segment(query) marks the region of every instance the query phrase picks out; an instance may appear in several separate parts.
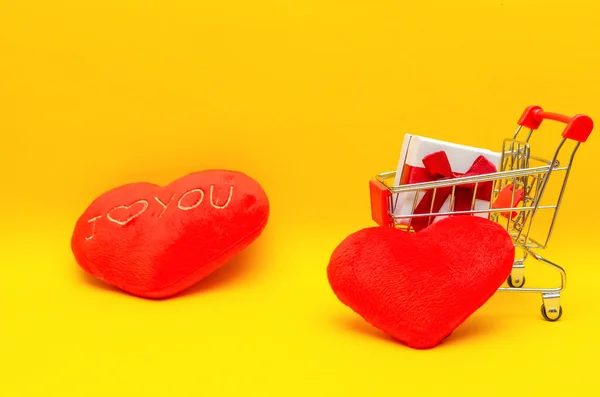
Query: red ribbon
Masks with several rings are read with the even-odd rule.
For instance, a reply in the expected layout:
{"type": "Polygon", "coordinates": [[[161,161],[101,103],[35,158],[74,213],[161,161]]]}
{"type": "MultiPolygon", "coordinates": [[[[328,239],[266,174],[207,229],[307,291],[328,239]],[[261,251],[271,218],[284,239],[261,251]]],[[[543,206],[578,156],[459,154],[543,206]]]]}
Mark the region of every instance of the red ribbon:
{"type": "MultiPolygon", "coordinates": [[[[411,167],[408,180],[408,184],[428,182],[439,180],[448,180],[458,178],[493,173],[497,172],[495,165],[483,156],[479,156],[465,173],[458,173],[453,171],[445,151],[438,151],[425,156],[422,161],[425,167],[411,167]]],[[[434,189],[427,190],[415,209],[414,214],[434,213],[439,211],[448,197],[452,194],[452,187],[436,188],[435,200],[432,207],[434,189]]],[[[456,185],[453,211],[470,211],[472,205],[475,183],[456,185]]],[[[476,199],[490,201],[492,193],[493,182],[480,182],[477,187],[476,199]]],[[[412,219],[411,226],[417,231],[424,229],[430,224],[429,217],[416,217],[412,219]]]]}

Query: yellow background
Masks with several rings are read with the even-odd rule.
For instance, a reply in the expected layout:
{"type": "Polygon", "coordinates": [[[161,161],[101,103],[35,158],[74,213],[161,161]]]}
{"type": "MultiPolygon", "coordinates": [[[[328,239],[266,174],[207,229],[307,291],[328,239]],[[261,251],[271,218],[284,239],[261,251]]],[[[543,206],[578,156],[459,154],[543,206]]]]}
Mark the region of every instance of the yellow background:
{"type": "MultiPolygon", "coordinates": [[[[277,396],[526,395],[570,392],[587,396],[598,390],[597,359],[600,314],[596,292],[599,288],[596,163],[599,143],[596,131],[579,152],[556,229],[547,256],[567,268],[569,284],[563,298],[564,316],[557,324],[541,320],[539,295],[497,294],[442,345],[430,351],[413,351],[387,339],[338,302],[328,286],[325,270],[331,251],[347,234],[371,224],[367,181],[377,173],[395,169],[403,133],[409,132],[496,150],[510,136],[524,107],[533,104],[565,114],[586,113],[600,123],[600,6],[594,1],[467,0],[460,1],[316,0],[194,1],[188,0],[0,1],[0,166],[2,174],[0,201],[0,396],[75,396],[277,396]],[[84,276],[71,256],[69,241],[74,222],[93,198],[116,185],[139,180],[166,183],[189,172],[209,168],[241,169],[261,182],[272,200],[272,218],[262,237],[238,259],[180,297],[165,301],[147,301],[118,293],[84,276]]],[[[549,124],[533,151],[550,151],[558,144],[560,129],[549,124]]],[[[536,267],[527,272],[527,284],[544,286],[546,273],[536,267]]]]}

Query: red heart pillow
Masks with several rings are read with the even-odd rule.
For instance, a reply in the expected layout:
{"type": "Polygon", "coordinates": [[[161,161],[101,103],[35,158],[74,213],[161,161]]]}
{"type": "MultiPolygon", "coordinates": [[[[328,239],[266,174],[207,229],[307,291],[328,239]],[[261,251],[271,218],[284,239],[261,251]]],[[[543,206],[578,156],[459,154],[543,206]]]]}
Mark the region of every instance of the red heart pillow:
{"type": "Polygon", "coordinates": [[[270,210],[268,198],[259,183],[242,173],[224,170],[208,170],[190,174],[163,187],[148,183],[134,183],[118,187],[105,193],[93,201],[77,222],[72,236],[71,247],[77,262],[85,271],[109,284],[135,295],[148,298],[164,298],[181,292],[205,277],[227,262],[254,241],[262,232],[267,222],[270,210]]]}
{"type": "Polygon", "coordinates": [[[415,234],[392,228],[382,227],[367,228],[350,235],[334,250],[327,269],[329,282],[338,299],[375,327],[413,348],[425,349],[434,347],[449,335],[493,295],[510,274],[514,259],[514,246],[508,233],[498,224],[481,217],[457,216],[444,219],[415,234]]]}

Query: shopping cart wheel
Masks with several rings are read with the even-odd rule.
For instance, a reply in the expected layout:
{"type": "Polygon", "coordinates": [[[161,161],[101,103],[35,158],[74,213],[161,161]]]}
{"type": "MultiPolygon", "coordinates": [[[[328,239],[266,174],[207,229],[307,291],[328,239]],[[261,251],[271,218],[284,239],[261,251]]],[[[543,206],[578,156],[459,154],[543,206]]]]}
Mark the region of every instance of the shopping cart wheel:
{"type": "Polygon", "coordinates": [[[559,306],[558,310],[554,309],[552,309],[548,310],[545,305],[546,304],[542,304],[541,309],[542,316],[543,316],[545,320],[552,322],[559,320],[562,316],[563,312],[562,306],[559,306]]]}
{"type": "Polygon", "coordinates": [[[522,275],[519,277],[515,277],[513,280],[512,274],[508,276],[507,281],[508,286],[512,288],[522,288],[525,283],[525,277],[526,276],[522,275]]]}
{"type": "Polygon", "coordinates": [[[542,294],[543,303],[541,307],[541,313],[545,320],[550,321],[555,321],[559,320],[562,316],[563,312],[562,307],[560,304],[560,293],[556,292],[551,292],[547,293],[542,294]]]}

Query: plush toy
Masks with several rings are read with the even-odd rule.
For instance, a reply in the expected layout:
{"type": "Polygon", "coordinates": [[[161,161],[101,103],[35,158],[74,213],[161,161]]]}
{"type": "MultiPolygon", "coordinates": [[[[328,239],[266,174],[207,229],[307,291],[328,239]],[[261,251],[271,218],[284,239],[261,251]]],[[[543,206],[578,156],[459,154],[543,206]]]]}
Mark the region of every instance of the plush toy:
{"type": "Polygon", "coordinates": [[[250,244],[261,234],[269,218],[270,208],[267,196],[259,183],[243,173],[225,170],[207,170],[190,174],[165,186],[142,182],[123,185],[105,193],[93,201],[77,222],[72,236],[71,245],[77,263],[89,274],[133,295],[148,298],[165,298],[176,294],[190,287],[226,263],[250,244]]]}
{"type": "Polygon", "coordinates": [[[457,216],[444,219],[415,234],[389,227],[374,227],[361,230],[347,237],[333,252],[327,270],[328,280],[339,300],[365,319],[368,323],[412,348],[421,349],[433,348],[448,336],[491,297],[511,273],[515,250],[510,236],[501,226],[485,218],[470,216],[457,216]]]}

